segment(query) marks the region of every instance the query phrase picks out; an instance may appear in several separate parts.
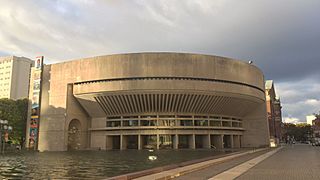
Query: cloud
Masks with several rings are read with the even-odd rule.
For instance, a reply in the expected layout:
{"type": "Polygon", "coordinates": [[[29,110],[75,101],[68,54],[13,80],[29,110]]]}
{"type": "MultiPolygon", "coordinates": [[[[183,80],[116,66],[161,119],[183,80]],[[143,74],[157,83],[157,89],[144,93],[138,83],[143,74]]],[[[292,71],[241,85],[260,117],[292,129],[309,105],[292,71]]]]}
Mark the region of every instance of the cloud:
{"type": "Polygon", "coordinates": [[[320,107],[320,100],[314,99],[307,99],[305,102],[305,104],[309,105],[314,106],[320,107]]]}
{"type": "Polygon", "coordinates": [[[300,122],[305,115],[319,109],[320,51],[319,13],[320,1],[316,0],[303,1],[299,0],[284,0],[280,2],[275,0],[265,1],[248,0],[240,1],[218,0],[161,0],[157,1],[141,0],[126,1],[122,0],[112,1],[90,0],[59,0],[27,1],[11,0],[0,3],[0,55],[6,55],[11,54],[33,58],[39,55],[44,55],[47,63],[52,63],[79,58],[118,53],[154,51],[173,51],[210,54],[231,57],[247,61],[252,60],[264,72],[266,79],[275,79],[278,94],[282,97],[284,116],[300,119],[300,122]]]}
{"type": "Polygon", "coordinates": [[[283,117],[289,117],[297,119],[302,122],[305,121],[306,116],[320,111],[320,101],[319,97],[320,91],[320,82],[316,79],[312,79],[309,78],[298,81],[290,82],[280,82],[275,84],[276,91],[280,96],[282,105],[283,117]]]}
{"type": "Polygon", "coordinates": [[[300,122],[299,119],[296,118],[284,117],[283,120],[285,123],[291,123],[296,124],[300,122]]]}

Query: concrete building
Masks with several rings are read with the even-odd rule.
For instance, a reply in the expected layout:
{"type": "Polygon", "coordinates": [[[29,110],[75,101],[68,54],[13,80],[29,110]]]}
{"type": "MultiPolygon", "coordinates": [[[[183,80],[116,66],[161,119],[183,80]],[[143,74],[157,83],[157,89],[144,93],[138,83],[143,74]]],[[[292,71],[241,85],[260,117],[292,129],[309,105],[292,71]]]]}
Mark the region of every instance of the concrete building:
{"type": "Polygon", "coordinates": [[[9,56],[7,57],[0,57],[0,98],[17,99],[24,98],[28,98],[29,82],[30,74],[30,70],[33,64],[33,61],[29,59],[24,57],[9,56]]]}
{"type": "Polygon", "coordinates": [[[313,125],[312,122],[312,121],[316,119],[317,118],[313,115],[310,115],[306,116],[306,121],[308,125],[313,125]]]}
{"type": "Polygon", "coordinates": [[[266,98],[266,102],[268,118],[269,128],[270,138],[271,142],[277,143],[274,145],[279,144],[279,143],[282,137],[281,133],[282,115],[281,110],[282,108],[281,103],[279,98],[277,98],[275,91],[274,84],[272,80],[267,80],[265,84],[266,98]]]}
{"type": "Polygon", "coordinates": [[[254,65],[240,61],[222,57],[196,54],[174,53],[134,53],[94,57],[43,66],[43,73],[40,116],[39,139],[38,150],[43,151],[64,151],[70,149],[135,149],[152,148],[159,149],[174,148],[213,148],[263,147],[269,145],[269,137],[265,96],[264,77],[262,72],[254,65]]]}

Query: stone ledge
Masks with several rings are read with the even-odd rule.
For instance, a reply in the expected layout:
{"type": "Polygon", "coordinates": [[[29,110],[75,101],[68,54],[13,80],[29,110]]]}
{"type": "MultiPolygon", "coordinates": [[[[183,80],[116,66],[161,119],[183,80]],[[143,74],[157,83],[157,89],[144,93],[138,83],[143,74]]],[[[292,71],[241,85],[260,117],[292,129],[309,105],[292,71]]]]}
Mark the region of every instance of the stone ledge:
{"type": "Polygon", "coordinates": [[[158,167],[150,169],[140,171],[126,174],[108,178],[105,180],[124,180],[139,179],[143,180],[156,179],[160,180],[163,179],[169,179],[199,170],[215,164],[221,163],[247,154],[258,152],[263,150],[270,149],[268,148],[262,148],[260,149],[248,150],[244,152],[243,151],[227,154],[210,157],[203,158],[184,162],[176,164],[158,167]]]}

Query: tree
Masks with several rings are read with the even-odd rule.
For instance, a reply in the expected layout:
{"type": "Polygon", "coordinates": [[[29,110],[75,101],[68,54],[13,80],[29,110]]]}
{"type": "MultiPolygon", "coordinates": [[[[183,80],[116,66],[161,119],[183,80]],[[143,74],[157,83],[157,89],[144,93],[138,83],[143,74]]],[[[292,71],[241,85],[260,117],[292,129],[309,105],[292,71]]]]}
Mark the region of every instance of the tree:
{"type": "Polygon", "coordinates": [[[317,115],[317,113],[312,114],[317,118],[315,119],[320,119],[320,111],[317,115]]]}
{"type": "Polygon", "coordinates": [[[7,120],[8,120],[9,125],[13,126],[13,130],[10,134],[9,138],[13,143],[17,144],[21,144],[25,138],[26,131],[25,133],[25,131],[27,118],[28,106],[28,99],[21,99],[17,100],[7,99],[0,99],[0,119],[7,120]]]}
{"type": "Polygon", "coordinates": [[[304,141],[308,140],[308,134],[309,136],[312,132],[312,126],[306,123],[297,124],[297,125],[290,123],[284,123],[284,127],[285,137],[288,136],[293,137],[297,140],[300,141],[304,141]]]}

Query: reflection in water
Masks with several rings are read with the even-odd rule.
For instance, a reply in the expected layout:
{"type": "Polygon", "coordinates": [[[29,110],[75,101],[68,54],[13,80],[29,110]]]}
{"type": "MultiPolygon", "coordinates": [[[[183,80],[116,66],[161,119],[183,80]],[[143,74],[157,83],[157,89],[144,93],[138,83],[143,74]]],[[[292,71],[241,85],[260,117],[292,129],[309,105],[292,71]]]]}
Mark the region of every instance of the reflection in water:
{"type": "Polygon", "coordinates": [[[146,150],[127,150],[125,151],[85,151],[63,152],[46,152],[42,153],[32,152],[22,152],[14,153],[12,152],[0,157],[0,179],[7,179],[68,179],[72,178],[79,179],[100,179],[104,178],[141,170],[185,161],[195,159],[216,155],[225,153],[209,150],[181,150],[177,151],[171,150],[165,150],[150,152],[146,150]],[[156,160],[150,161],[148,156],[153,156],[157,157],[156,160]]]}
{"type": "Polygon", "coordinates": [[[70,122],[68,130],[68,150],[76,150],[80,149],[80,133],[81,125],[79,120],[75,119],[74,119],[70,122]]]}

